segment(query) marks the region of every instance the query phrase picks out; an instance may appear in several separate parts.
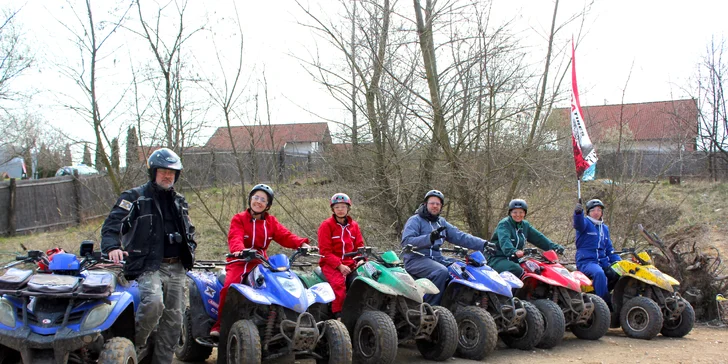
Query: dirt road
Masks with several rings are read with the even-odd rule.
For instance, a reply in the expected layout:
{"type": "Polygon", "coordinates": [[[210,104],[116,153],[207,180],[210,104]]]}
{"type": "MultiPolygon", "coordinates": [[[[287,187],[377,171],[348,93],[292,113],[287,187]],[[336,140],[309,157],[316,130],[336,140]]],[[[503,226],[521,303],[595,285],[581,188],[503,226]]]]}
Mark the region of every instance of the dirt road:
{"type": "MultiPolygon", "coordinates": [[[[490,364],[505,364],[509,363],[528,364],[551,363],[613,363],[617,364],[636,363],[728,363],[728,329],[698,325],[685,338],[675,339],[659,336],[649,341],[631,339],[626,337],[620,329],[610,329],[606,336],[597,341],[586,341],[575,338],[571,333],[567,333],[561,345],[549,350],[523,351],[505,348],[501,342],[499,348],[484,361],[490,364]]],[[[422,359],[414,345],[400,346],[396,363],[430,364],[434,363],[422,359]]],[[[444,363],[455,364],[475,363],[476,362],[457,358],[452,358],[444,363]]],[[[215,351],[212,356],[206,363],[211,364],[215,363],[215,351]]],[[[305,364],[314,363],[314,361],[297,361],[296,363],[305,364]]],[[[176,360],[176,364],[185,363],[176,360]]]]}

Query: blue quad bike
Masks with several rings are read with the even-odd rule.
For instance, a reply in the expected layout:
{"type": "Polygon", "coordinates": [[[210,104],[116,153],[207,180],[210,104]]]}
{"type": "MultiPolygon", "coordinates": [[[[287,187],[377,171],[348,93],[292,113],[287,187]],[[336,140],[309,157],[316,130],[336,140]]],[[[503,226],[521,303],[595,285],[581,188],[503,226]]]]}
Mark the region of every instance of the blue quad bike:
{"type": "Polygon", "coordinates": [[[321,283],[307,289],[290,269],[292,261],[298,256],[317,256],[317,248],[299,248],[290,258],[281,253],[267,258],[257,250],[251,249],[245,250],[231,262],[199,261],[188,274],[189,294],[189,306],[185,313],[179,347],[175,354],[182,361],[203,361],[209,356],[213,347],[218,346],[218,363],[258,363],[264,360],[291,361],[295,359],[312,358],[318,363],[342,364],[352,362],[352,350],[350,338],[345,326],[337,320],[318,321],[309,311],[320,305],[326,305],[334,299],[333,291],[328,283],[321,283]],[[225,277],[225,272],[215,273],[214,268],[219,265],[257,261],[261,263],[245,276],[243,283],[233,284],[229,287],[221,322],[221,333],[219,343],[209,337],[209,331],[218,317],[217,304],[225,277]]]}
{"type": "Polygon", "coordinates": [[[459,338],[457,354],[461,357],[480,361],[494,350],[499,336],[507,346],[523,350],[532,350],[540,341],[544,331],[544,322],[538,309],[530,303],[514,297],[512,291],[523,286],[522,281],[509,272],[498,273],[486,264],[486,259],[482,252],[476,251],[469,253],[467,248],[456,246],[452,248],[440,248],[441,252],[453,253],[458,259],[447,267],[451,278],[442,299],[442,305],[452,311],[458,324],[459,338]]]}
{"type": "Polygon", "coordinates": [[[53,254],[50,260],[45,253],[36,250],[28,251],[27,255],[15,257],[17,261],[2,268],[8,270],[0,278],[0,363],[84,363],[110,364],[115,363],[137,363],[138,359],[133,340],[135,336],[135,311],[139,304],[139,293],[137,284],[133,281],[124,285],[116,283],[121,264],[106,270],[103,264],[111,262],[102,258],[100,252],[93,252],[93,241],[83,241],[81,245],[79,259],[76,255],[64,252],[53,254]],[[24,263],[40,263],[47,269],[29,270],[12,267],[24,263]]]}

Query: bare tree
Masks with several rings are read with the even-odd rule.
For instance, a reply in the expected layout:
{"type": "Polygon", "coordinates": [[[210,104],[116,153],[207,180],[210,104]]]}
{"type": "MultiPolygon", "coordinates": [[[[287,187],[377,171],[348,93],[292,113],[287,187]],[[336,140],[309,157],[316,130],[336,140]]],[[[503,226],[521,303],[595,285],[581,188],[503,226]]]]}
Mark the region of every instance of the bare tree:
{"type": "Polygon", "coordinates": [[[183,94],[185,81],[183,73],[187,66],[182,57],[182,50],[185,42],[203,28],[186,29],[185,12],[189,3],[185,0],[168,2],[162,5],[157,4],[156,13],[149,22],[142,9],[142,0],[136,2],[140,22],[142,29],[138,34],[146,40],[152,52],[162,83],[159,99],[162,105],[159,120],[163,128],[164,144],[170,148],[182,152],[191,138],[199,131],[200,124],[194,126],[194,120],[185,120],[183,94]],[[164,38],[167,24],[163,20],[168,8],[173,8],[175,20],[171,24],[174,30],[173,35],[167,42],[164,38]]]}
{"type": "MultiPolygon", "coordinates": [[[[232,72],[228,73],[229,66],[223,50],[217,44],[214,37],[212,38],[221,77],[205,79],[204,88],[210,96],[215,104],[220,107],[224,118],[232,151],[240,181],[240,195],[242,199],[242,206],[247,206],[247,201],[244,164],[244,157],[238,149],[242,147],[237,145],[232,133],[232,127],[233,119],[237,118],[239,104],[243,99],[244,86],[242,78],[243,72],[244,38],[237,6],[233,1],[233,7],[235,12],[234,25],[237,29],[237,45],[233,64],[232,72]]],[[[206,205],[204,200],[200,199],[206,212],[215,222],[223,235],[227,235],[227,229],[224,222],[230,212],[227,208],[233,205],[239,207],[238,202],[231,199],[223,199],[218,212],[213,211],[214,207],[206,205]]],[[[214,27],[209,31],[214,32],[214,27]]]]}
{"type": "Polygon", "coordinates": [[[131,4],[120,9],[114,9],[111,15],[112,21],[97,21],[91,0],[85,0],[83,8],[77,7],[75,3],[67,0],[67,4],[76,21],[75,25],[57,19],[59,24],[69,31],[72,41],[79,51],[80,62],[76,65],[60,64],[61,71],[81,89],[86,98],[85,102],[77,101],[72,96],[68,96],[71,101],[64,106],[90,120],[94,133],[98,161],[106,170],[115,193],[121,193],[121,185],[117,172],[112,167],[109,155],[106,151],[105,146],[110,145],[113,136],[108,135],[106,127],[124,97],[124,91],[116,101],[110,104],[109,111],[105,113],[101,111],[101,97],[100,86],[98,82],[101,60],[109,55],[101,51],[107,43],[121,26],[131,8],[131,4]]]}
{"type": "Polygon", "coordinates": [[[392,27],[392,18],[397,16],[389,0],[378,2],[359,2],[355,7],[349,2],[341,2],[348,17],[346,27],[340,27],[334,22],[327,22],[299,3],[300,7],[313,23],[304,25],[313,29],[342,56],[346,66],[345,71],[323,62],[317,55],[311,60],[299,59],[319,82],[326,86],[332,96],[352,114],[352,123],[348,125],[337,122],[348,130],[345,140],[352,140],[352,144],[358,144],[354,163],[346,174],[360,181],[372,181],[366,188],[372,201],[386,207],[382,217],[390,221],[396,232],[401,230],[411,210],[410,199],[414,192],[411,174],[405,171],[412,165],[407,150],[414,148],[408,145],[407,139],[411,130],[405,126],[412,118],[409,104],[413,98],[407,91],[414,81],[414,69],[416,62],[412,59],[399,59],[398,50],[406,47],[407,41],[399,30],[407,27],[402,20],[392,27]],[[362,113],[366,119],[366,133],[353,121],[358,119],[358,113],[362,113]],[[372,156],[371,167],[361,162],[372,156]],[[343,74],[355,76],[347,79],[343,74]],[[362,145],[363,140],[369,143],[362,145]]]}
{"type": "Polygon", "coordinates": [[[724,39],[718,40],[712,39],[699,66],[697,81],[698,102],[700,113],[699,117],[700,121],[698,133],[698,148],[708,153],[708,166],[711,179],[717,182],[720,160],[725,166],[728,161],[728,109],[726,103],[725,87],[728,75],[728,61],[723,58],[726,51],[726,43],[724,39]]]}
{"type": "Polygon", "coordinates": [[[11,88],[11,82],[19,77],[32,66],[34,62],[34,58],[25,44],[23,40],[21,31],[16,24],[16,17],[23,8],[16,10],[4,9],[2,19],[0,19],[0,101],[5,100],[11,100],[18,96],[17,92],[11,88]]]}
{"type": "MultiPolygon", "coordinates": [[[[33,64],[35,60],[29,48],[25,43],[21,30],[16,23],[16,17],[22,9],[12,10],[8,8],[2,11],[2,18],[0,18],[0,136],[0,149],[1,153],[0,164],[4,164],[16,156],[22,156],[32,149],[38,136],[38,128],[33,116],[26,112],[18,112],[8,105],[13,102],[26,97],[12,87],[12,83],[23,75],[33,64]]],[[[24,162],[31,163],[30,159],[24,162]]]]}

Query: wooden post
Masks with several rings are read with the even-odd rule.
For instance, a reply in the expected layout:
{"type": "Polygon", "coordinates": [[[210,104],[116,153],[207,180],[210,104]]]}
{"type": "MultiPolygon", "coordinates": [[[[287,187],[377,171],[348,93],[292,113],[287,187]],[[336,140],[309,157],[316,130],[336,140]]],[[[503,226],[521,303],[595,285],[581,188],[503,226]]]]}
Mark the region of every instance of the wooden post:
{"type": "Polygon", "coordinates": [[[83,223],[84,221],[82,206],[81,197],[81,190],[82,186],[79,177],[78,170],[73,169],[73,181],[72,179],[74,204],[76,215],[76,220],[79,225],[83,223]]]}
{"type": "Polygon", "coordinates": [[[210,176],[209,182],[212,186],[216,186],[218,178],[217,177],[217,164],[216,155],[214,150],[212,150],[211,153],[211,158],[210,169],[209,178],[210,176]]]}
{"type": "Polygon", "coordinates": [[[16,221],[15,217],[16,203],[16,181],[15,177],[10,179],[9,192],[8,219],[8,236],[14,236],[16,231],[16,221]]]}

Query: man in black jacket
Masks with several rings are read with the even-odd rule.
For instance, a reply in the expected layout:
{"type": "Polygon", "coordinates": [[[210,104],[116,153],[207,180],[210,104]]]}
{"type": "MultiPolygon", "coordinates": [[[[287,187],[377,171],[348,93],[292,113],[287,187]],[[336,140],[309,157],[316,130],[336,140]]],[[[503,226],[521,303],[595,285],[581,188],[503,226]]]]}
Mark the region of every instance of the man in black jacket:
{"type": "Polygon", "coordinates": [[[143,185],[123,192],[103,224],[101,248],[115,263],[125,260],[124,272],[128,279],[137,279],[141,300],[136,319],[136,332],[135,343],[139,355],[146,356],[139,351],[146,351],[149,335],[158,327],[154,343],[153,363],[171,363],[180,336],[184,305],[185,271],[192,268],[196,244],[194,237],[194,228],[188,214],[188,204],[183,196],[175,192],[173,185],[178,179],[183,167],[177,154],[165,147],[152,153],[147,162],[150,181],[143,185]]]}

